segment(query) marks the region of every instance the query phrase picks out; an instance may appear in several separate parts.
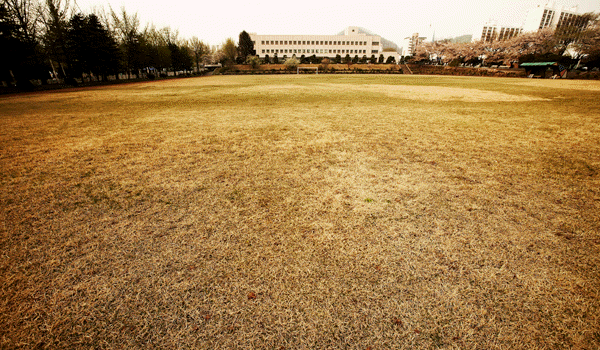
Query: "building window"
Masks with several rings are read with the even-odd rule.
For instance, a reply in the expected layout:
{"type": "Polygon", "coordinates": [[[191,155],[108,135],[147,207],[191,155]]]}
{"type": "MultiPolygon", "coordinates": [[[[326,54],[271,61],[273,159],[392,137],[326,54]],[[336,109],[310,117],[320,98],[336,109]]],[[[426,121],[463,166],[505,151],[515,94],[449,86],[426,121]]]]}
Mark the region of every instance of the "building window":
{"type": "Polygon", "coordinates": [[[372,45],[375,46],[379,46],[379,42],[373,42],[372,45]]]}
{"type": "Polygon", "coordinates": [[[263,41],[261,41],[261,44],[264,45],[266,43],[263,41]]]}
{"type": "Polygon", "coordinates": [[[265,52],[265,50],[263,48],[262,51],[263,55],[265,52]]]}
{"type": "Polygon", "coordinates": [[[378,50],[372,50],[373,55],[374,54],[378,53],[378,50]]]}
{"type": "Polygon", "coordinates": [[[297,41],[293,41],[293,45],[297,45],[297,41]]]}

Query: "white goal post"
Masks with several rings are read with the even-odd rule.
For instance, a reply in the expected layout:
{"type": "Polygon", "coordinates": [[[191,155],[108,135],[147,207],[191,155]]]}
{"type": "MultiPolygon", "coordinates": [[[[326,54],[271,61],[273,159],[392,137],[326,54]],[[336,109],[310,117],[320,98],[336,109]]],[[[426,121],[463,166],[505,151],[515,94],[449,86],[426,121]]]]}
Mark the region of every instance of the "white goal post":
{"type": "Polygon", "coordinates": [[[317,72],[314,74],[318,74],[318,67],[299,67],[298,65],[297,70],[297,74],[301,74],[299,73],[301,69],[304,70],[314,70],[317,72]]]}

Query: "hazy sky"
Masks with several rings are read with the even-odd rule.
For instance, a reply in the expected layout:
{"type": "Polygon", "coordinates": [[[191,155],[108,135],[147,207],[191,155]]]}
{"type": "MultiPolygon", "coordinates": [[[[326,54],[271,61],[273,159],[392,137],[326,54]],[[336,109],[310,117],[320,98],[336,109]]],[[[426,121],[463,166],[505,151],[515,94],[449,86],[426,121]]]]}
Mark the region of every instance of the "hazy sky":
{"type": "MultiPolygon", "coordinates": [[[[490,19],[503,24],[522,24],[529,9],[547,1],[540,0],[423,0],[401,1],[356,0],[345,1],[319,0],[241,1],[153,0],[76,0],[78,6],[84,13],[96,8],[107,9],[111,6],[117,12],[122,6],[130,13],[137,13],[142,25],[152,23],[159,28],[167,26],[179,31],[179,37],[186,38],[196,36],[210,45],[220,44],[231,36],[236,42],[241,30],[260,34],[336,34],[351,25],[365,28],[402,46],[402,39],[416,31],[430,39],[433,30],[437,38],[472,34],[475,27],[490,19]]],[[[600,0],[555,0],[558,5],[573,6],[578,5],[581,12],[600,12],[600,0]]]]}

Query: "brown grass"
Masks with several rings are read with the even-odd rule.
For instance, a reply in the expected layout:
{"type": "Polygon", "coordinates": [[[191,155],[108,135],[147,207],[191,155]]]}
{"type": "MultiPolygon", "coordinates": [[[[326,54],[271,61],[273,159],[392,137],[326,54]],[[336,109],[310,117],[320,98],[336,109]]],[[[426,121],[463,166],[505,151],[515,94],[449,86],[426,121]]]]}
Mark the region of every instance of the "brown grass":
{"type": "Polygon", "coordinates": [[[597,82],[543,81],[455,77],[302,75],[210,77],[4,97],[0,98],[0,338],[1,348],[248,348],[464,349],[557,348],[596,349],[600,347],[600,222],[600,122],[597,82]]]}

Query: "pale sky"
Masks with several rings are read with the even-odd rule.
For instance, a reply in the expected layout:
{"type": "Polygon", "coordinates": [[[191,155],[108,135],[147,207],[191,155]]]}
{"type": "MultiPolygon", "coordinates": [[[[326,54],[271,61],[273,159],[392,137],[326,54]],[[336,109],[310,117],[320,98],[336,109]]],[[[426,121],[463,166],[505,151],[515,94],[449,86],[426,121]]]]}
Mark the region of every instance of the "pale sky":
{"type": "MultiPolygon", "coordinates": [[[[368,0],[359,1],[311,0],[289,0],[254,2],[246,1],[149,0],[76,0],[77,5],[85,14],[96,8],[106,9],[110,6],[117,12],[123,6],[130,14],[137,13],[143,27],[151,23],[160,28],[167,26],[180,32],[178,37],[188,39],[195,36],[210,45],[220,44],[230,37],[237,41],[239,34],[242,30],[259,34],[311,34],[335,35],[348,26],[359,26],[393,41],[401,47],[403,39],[416,31],[430,39],[434,30],[436,38],[452,37],[467,34],[473,34],[474,29],[488,20],[495,20],[500,24],[522,24],[529,9],[547,1],[541,0],[434,0],[390,1],[368,0]]],[[[557,4],[569,7],[578,5],[580,12],[600,12],[600,0],[555,0],[557,4]]]]}

